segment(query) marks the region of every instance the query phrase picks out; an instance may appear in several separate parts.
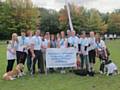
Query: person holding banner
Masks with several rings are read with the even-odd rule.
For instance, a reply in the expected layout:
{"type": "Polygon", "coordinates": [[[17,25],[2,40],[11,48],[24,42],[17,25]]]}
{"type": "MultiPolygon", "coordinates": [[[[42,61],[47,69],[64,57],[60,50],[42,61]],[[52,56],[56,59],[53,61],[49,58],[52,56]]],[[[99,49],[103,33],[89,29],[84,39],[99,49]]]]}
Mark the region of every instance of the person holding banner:
{"type": "Polygon", "coordinates": [[[67,30],[67,39],[68,45],[66,46],[70,47],[71,39],[70,41],[71,37],[71,31],[69,30],[67,30]]]}
{"type": "Polygon", "coordinates": [[[57,37],[56,44],[57,48],[60,48],[60,35],[61,34],[57,33],[57,37]]]}
{"type": "Polygon", "coordinates": [[[51,36],[50,44],[50,48],[56,48],[57,47],[56,42],[55,35],[53,33],[51,36]]]}
{"type": "Polygon", "coordinates": [[[71,35],[71,31],[69,30],[67,30],[67,37],[68,39],[71,35]]]}
{"type": "Polygon", "coordinates": [[[67,38],[66,40],[64,31],[61,31],[61,35],[60,44],[60,48],[67,48],[67,38]]]}
{"type": "Polygon", "coordinates": [[[49,46],[50,41],[48,41],[50,40],[46,38],[48,37],[47,34],[45,34],[42,38],[42,50],[43,60],[44,70],[45,72],[46,64],[46,50],[49,46]]]}
{"type": "Polygon", "coordinates": [[[78,41],[79,39],[76,35],[75,37],[76,33],[75,31],[71,31],[71,38],[70,36],[69,41],[70,47],[74,47],[77,48],[78,46],[78,41]]]}
{"type": "MultiPolygon", "coordinates": [[[[64,48],[62,49],[67,48],[67,38],[66,40],[64,31],[61,31],[61,35],[60,44],[60,48],[64,48]]],[[[61,68],[61,73],[65,73],[66,71],[65,72],[64,68],[61,68]]]]}
{"type": "Polygon", "coordinates": [[[42,37],[42,51],[43,55],[43,59],[44,61],[46,56],[45,53],[46,55],[46,50],[48,47],[48,43],[49,41],[47,39],[47,35],[46,35],[42,37]]]}
{"type": "Polygon", "coordinates": [[[50,33],[48,32],[47,31],[45,35],[45,39],[46,39],[48,44],[48,48],[50,48],[50,33]]]}

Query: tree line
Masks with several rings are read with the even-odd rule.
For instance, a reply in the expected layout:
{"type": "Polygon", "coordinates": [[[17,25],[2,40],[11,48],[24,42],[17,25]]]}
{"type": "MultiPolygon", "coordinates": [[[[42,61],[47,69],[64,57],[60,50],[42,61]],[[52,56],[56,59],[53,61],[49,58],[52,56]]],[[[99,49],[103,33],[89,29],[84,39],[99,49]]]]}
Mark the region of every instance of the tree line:
{"type": "MultiPolygon", "coordinates": [[[[40,28],[43,33],[49,31],[47,32],[53,33],[57,33],[61,31],[65,31],[70,28],[69,27],[67,11],[66,6],[58,11],[50,9],[40,8],[34,6],[31,0],[7,0],[4,2],[0,2],[0,40],[10,38],[11,34],[11,33],[15,32],[19,34],[21,29],[30,30],[34,30],[40,28]]],[[[117,9],[115,10],[111,13],[102,13],[95,9],[89,9],[89,10],[83,7],[78,6],[73,4],[70,5],[70,7],[72,23],[73,23],[74,30],[79,33],[79,32],[83,31],[83,30],[88,32],[91,31],[99,32],[103,34],[106,33],[115,33],[120,34],[120,9],[117,9]]]]}

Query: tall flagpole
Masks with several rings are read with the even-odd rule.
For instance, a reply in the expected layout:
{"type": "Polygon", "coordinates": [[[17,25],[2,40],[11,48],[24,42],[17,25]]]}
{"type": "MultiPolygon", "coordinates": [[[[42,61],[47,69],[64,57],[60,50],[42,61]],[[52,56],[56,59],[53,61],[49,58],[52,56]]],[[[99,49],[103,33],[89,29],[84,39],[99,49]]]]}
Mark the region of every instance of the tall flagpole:
{"type": "Polygon", "coordinates": [[[68,0],[65,0],[67,10],[69,22],[69,24],[71,31],[75,30],[73,28],[73,26],[70,13],[69,3],[68,0]]]}

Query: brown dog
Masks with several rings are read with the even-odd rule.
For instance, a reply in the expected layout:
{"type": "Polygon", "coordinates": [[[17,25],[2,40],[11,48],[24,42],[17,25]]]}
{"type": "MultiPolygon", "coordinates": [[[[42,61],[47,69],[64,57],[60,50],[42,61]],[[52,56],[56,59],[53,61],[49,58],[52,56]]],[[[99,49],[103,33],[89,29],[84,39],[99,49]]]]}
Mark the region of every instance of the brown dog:
{"type": "Polygon", "coordinates": [[[77,68],[75,69],[80,69],[80,57],[78,53],[77,58],[77,62],[76,60],[77,68]]]}
{"type": "Polygon", "coordinates": [[[24,66],[24,65],[20,63],[20,64],[17,65],[16,68],[11,71],[4,74],[3,77],[4,80],[13,80],[17,77],[21,76],[21,70],[23,70],[24,66]]]}

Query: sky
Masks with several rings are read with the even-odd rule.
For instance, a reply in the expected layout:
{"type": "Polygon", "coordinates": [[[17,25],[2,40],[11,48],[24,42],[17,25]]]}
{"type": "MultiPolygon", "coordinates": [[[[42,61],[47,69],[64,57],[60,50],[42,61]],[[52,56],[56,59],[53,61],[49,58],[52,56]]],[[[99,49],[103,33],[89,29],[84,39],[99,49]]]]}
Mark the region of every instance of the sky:
{"type": "MultiPolygon", "coordinates": [[[[73,3],[79,6],[83,6],[88,9],[95,8],[99,10],[101,12],[105,12],[103,13],[110,12],[111,12],[115,9],[120,9],[120,0],[67,0],[68,2],[73,3]]],[[[65,0],[32,0],[34,4],[38,6],[39,7],[43,7],[49,9],[54,9],[58,11],[59,10],[64,7],[65,3],[65,0]]]]}

